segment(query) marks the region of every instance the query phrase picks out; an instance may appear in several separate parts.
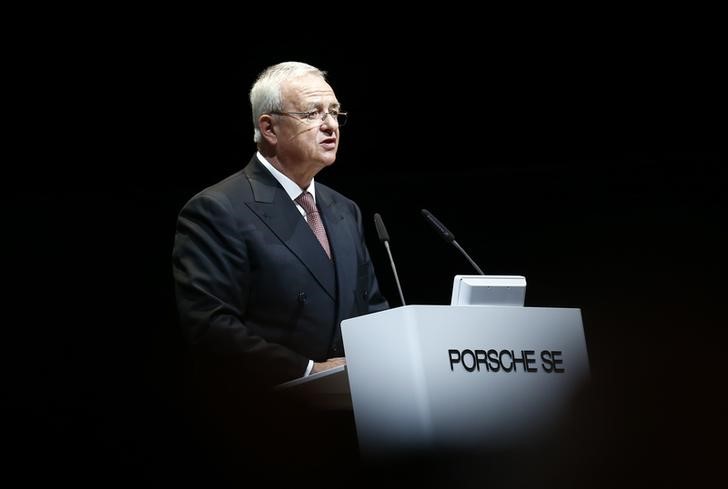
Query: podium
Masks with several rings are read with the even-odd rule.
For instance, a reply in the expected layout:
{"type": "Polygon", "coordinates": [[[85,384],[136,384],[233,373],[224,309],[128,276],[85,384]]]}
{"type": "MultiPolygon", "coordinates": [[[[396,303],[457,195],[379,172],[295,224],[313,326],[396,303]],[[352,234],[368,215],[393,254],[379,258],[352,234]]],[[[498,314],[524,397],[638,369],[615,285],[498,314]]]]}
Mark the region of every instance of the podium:
{"type": "Polygon", "coordinates": [[[337,399],[339,407],[349,391],[360,449],[362,457],[445,450],[500,449],[527,445],[557,427],[574,396],[589,380],[589,367],[580,309],[495,306],[449,306],[415,305],[396,308],[343,321],[341,325],[347,361],[346,367],[286,383],[281,387],[304,390],[318,399],[337,399]]]}

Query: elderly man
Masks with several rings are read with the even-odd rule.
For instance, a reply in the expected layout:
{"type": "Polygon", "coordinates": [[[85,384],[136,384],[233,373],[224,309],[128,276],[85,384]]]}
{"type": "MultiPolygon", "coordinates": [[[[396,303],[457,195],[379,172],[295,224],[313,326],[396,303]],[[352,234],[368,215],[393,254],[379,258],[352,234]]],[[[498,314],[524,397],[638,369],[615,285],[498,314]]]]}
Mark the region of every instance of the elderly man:
{"type": "Polygon", "coordinates": [[[334,163],[340,140],[340,128],[347,118],[323,72],[312,66],[289,61],[266,68],[249,91],[258,150],[245,168],[194,196],[179,213],[173,253],[173,266],[179,319],[195,354],[267,386],[332,368],[345,362],[340,326],[342,320],[389,307],[382,296],[364,240],[361,213],[356,203],[313,179],[320,170],[334,163]]]}

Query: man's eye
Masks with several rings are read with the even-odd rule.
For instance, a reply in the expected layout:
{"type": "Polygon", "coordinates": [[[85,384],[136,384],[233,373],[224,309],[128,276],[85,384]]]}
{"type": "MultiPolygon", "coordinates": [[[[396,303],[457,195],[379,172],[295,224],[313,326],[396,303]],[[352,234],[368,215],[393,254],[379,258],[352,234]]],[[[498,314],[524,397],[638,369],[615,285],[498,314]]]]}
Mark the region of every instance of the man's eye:
{"type": "Polygon", "coordinates": [[[339,114],[339,109],[337,108],[335,109],[330,109],[328,113],[333,117],[337,117],[339,114]]]}
{"type": "Polygon", "coordinates": [[[306,114],[307,119],[312,120],[316,119],[316,118],[320,117],[319,112],[320,111],[313,110],[315,111],[311,111],[306,114]]]}

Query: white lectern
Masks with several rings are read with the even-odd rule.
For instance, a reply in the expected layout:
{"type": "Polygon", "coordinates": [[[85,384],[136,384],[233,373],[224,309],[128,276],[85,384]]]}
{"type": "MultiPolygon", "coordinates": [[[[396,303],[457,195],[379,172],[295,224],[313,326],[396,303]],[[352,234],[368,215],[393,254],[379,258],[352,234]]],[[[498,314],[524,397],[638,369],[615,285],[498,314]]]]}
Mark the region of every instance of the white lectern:
{"type": "Polygon", "coordinates": [[[360,448],[362,456],[435,450],[463,450],[475,447],[500,449],[530,442],[554,427],[578,390],[588,381],[589,369],[580,309],[495,306],[438,306],[418,305],[400,307],[343,321],[341,326],[347,361],[346,368],[323,377],[297,380],[287,383],[291,387],[300,387],[308,380],[310,390],[337,393],[349,388],[360,448]]]}

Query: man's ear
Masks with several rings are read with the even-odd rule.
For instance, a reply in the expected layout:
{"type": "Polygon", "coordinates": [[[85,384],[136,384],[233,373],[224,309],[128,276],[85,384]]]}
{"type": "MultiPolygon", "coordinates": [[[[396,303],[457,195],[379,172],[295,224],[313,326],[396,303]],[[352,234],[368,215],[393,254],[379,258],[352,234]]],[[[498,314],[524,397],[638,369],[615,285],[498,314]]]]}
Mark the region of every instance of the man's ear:
{"type": "Polygon", "coordinates": [[[259,117],[258,122],[258,126],[262,137],[270,144],[275,144],[277,141],[277,135],[273,123],[273,119],[271,115],[267,114],[264,114],[259,117]]]}

